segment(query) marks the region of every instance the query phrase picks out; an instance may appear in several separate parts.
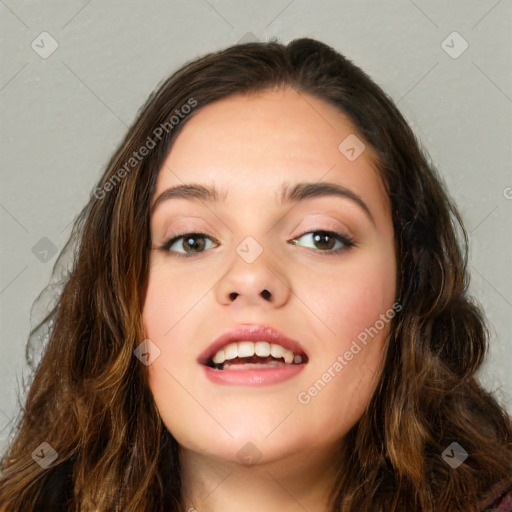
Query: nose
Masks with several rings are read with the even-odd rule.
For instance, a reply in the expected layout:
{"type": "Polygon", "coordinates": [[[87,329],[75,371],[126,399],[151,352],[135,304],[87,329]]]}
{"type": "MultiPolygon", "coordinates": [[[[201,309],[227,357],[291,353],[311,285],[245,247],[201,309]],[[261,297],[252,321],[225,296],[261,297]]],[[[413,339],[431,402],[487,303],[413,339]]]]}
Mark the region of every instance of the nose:
{"type": "Polygon", "coordinates": [[[216,289],[216,299],[223,305],[229,305],[236,308],[261,305],[279,307],[287,302],[291,293],[289,284],[282,274],[280,266],[277,261],[264,250],[254,261],[245,259],[236,252],[229,270],[218,283],[216,289]]]}

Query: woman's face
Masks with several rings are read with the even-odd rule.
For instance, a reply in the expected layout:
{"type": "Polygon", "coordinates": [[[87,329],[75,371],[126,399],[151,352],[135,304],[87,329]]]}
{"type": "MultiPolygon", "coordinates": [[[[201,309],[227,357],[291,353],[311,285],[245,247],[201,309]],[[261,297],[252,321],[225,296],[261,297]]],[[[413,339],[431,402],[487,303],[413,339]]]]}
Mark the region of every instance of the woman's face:
{"type": "Polygon", "coordinates": [[[394,306],[396,274],[394,238],[389,201],[370,159],[370,148],[362,146],[346,116],[321,99],[289,89],[248,96],[236,95],[203,107],[182,128],[158,176],[151,217],[152,246],[148,287],[143,312],[144,325],[156,358],[149,366],[150,389],[166,427],[185,449],[236,462],[268,462],[309,449],[330,451],[362,415],[376,383],[394,306]],[[202,358],[224,346],[211,347],[216,338],[231,328],[242,325],[270,326],[298,343],[291,352],[302,357],[302,364],[284,364],[279,351],[274,358],[245,359],[252,349],[264,352],[270,345],[230,345],[216,359],[229,358],[214,369],[203,364],[202,358]],[[218,200],[162,194],[170,188],[190,184],[216,189],[218,200]],[[339,186],[341,193],[321,193],[321,188],[297,200],[301,193],[285,196],[299,184],[328,184],[339,186]],[[201,233],[195,237],[186,236],[167,242],[185,233],[201,233]]]}

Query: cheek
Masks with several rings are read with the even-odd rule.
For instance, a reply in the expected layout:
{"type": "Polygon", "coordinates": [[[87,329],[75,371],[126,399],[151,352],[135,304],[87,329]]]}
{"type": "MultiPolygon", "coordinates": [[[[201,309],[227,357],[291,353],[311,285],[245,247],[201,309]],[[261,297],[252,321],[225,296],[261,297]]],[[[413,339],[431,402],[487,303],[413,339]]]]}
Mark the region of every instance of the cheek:
{"type": "Polygon", "coordinates": [[[308,402],[307,408],[324,421],[324,427],[335,429],[342,425],[350,426],[362,415],[377,382],[391,323],[395,315],[396,275],[393,252],[388,249],[388,254],[384,251],[371,254],[368,258],[355,259],[337,273],[328,277],[317,275],[318,279],[311,281],[307,300],[316,307],[315,315],[322,322],[315,322],[319,327],[315,336],[318,341],[311,355],[312,365],[308,370],[311,387],[304,390],[301,403],[308,402]]]}
{"type": "Polygon", "coordinates": [[[148,284],[142,315],[145,334],[159,349],[159,356],[148,367],[150,388],[163,418],[175,418],[172,412],[175,407],[189,410],[191,403],[191,398],[184,389],[183,384],[188,389],[197,376],[197,367],[196,360],[198,349],[193,335],[208,313],[204,295],[212,286],[205,277],[205,273],[196,271],[181,272],[172,269],[172,265],[158,259],[150,268],[148,284]]]}
{"type": "Polygon", "coordinates": [[[197,310],[202,297],[211,286],[205,278],[205,273],[196,271],[180,271],[175,269],[176,263],[165,262],[165,258],[157,256],[151,266],[149,274],[148,285],[142,314],[147,336],[164,341],[170,338],[179,328],[178,323],[184,315],[193,310],[197,310]]]}
{"type": "Polygon", "coordinates": [[[309,278],[306,287],[297,293],[304,297],[304,302],[311,305],[311,309],[324,326],[322,330],[327,334],[326,342],[322,344],[322,349],[329,353],[337,352],[346,349],[357,336],[376,324],[377,331],[386,331],[390,321],[382,322],[382,317],[394,304],[396,292],[396,273],[393,252],[388,249],[388,255],[383,252],[376,252],[364,258],[354,258],[344,266],[340,266],[339,270],[328,275],[318,274],[315,279],[309,278]]]}
{"type": "Polygon", "coordinates": [[[174,291],[183,287],[171,277],[167,275],[162,267],[158,268],[153,267],[150,272],[148,284],[142,315],[146,337],[156,344],[159,350],[159,357],[148,367],[149,375],[149,385],[158,405],[168,389],[172,378],[167,372],[173,373],[173,367],[168,363],[178,360],[182,360],[184,344],[176,343],[169,343],[179,330],[179,316],[183,308],[184,298],[174,291]]]}

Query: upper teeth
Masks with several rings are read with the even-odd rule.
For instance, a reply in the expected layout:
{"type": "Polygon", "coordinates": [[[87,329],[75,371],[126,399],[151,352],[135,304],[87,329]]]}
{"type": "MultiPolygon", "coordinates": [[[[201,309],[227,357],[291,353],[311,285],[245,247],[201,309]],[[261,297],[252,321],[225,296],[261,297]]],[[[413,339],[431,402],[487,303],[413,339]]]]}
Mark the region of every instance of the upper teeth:
{"type": "Polygon", "coordinates": [[[286,364],[290,364],[293,362],[299,363],[303,360],[299,354],[294,356],[293,352],[279,345],[262,341],[254,342],[248,341],[232,342],[218,351],[213,358],[213,363],[217,364],[221,364],[228,360],[232,360],[238,357],[242,358],[249,357],[256,355],[260,357],[267,357],[271,356],[278,359],[283,357],[286,364]]]}

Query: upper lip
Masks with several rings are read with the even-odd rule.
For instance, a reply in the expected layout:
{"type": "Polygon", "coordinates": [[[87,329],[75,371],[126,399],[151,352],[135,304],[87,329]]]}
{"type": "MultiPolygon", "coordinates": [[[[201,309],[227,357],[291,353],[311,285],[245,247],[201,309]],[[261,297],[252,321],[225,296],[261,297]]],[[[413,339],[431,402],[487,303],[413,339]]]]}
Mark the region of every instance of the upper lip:
{"type": "Polygon", "coordinates": [[[273,327],[253,324],[254,325],[242,325],[236,326],[226,331],[216,338],[198,357],[198,362],[202,364],[207,364],[210,359],[221,349],[230,343],[242,341],[264,341],[271,343],[278,344],[287,349],[292,351],[296,355],[307,355],[299,342],[284,335],[273,327]]]}

